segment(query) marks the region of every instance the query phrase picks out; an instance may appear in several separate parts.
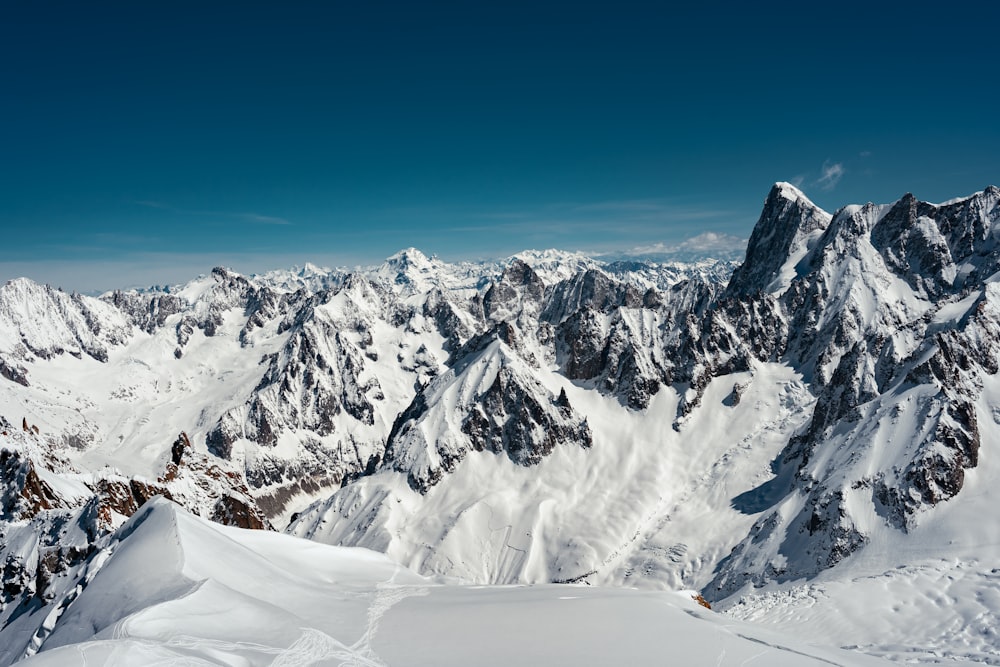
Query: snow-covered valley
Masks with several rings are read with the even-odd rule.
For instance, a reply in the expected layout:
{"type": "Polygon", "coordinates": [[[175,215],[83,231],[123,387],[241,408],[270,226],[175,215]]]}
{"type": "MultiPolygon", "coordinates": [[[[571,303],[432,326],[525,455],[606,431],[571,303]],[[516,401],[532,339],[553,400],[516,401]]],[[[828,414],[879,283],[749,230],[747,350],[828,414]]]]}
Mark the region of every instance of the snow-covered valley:
{"type": "Polygon", "coordinates": [[[0,287],[0,469],[2,475],[0,666],[30,656],[29,664],[403,664],[664,664],[880,664],[880,660],[1000,664],[1000,524],[991,518],[1000,476],[1000,244],[1000,190],[994,188],[938,206],[906,197],[890,205],[849,206],[828,215],[788,183],[774,185],[741,263],[606,262],[560,251],[528,252],[497,262],[449,264],[410,248],[367,270],[300,269],[247,277],[222,268],[176,288],[85,297],[18,279],[0,287]],[[710,600],[713,612],[692,603],[694,592],[710,600]]]}

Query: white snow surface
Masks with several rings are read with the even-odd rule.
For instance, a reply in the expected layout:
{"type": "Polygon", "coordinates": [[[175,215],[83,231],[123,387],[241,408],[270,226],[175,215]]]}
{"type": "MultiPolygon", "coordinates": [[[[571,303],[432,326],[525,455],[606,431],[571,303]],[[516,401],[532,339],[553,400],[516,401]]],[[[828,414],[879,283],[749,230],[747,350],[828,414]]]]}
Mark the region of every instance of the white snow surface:
{"type": "MultiPolygon", "coordinates": [[[[1000,530],[991,522],[1000,475],[1000,383],[987,376],[974,408],[982,443],[979,466],[967,468],[961,495],[922,510],[904,529],[891,526],[873,491],[874,481],[900,479],[940,398],[930,382],[879,387],[864,364],[851,380],[879,395],[862,403],[800,470],[774,470],[787,444],[807,427],[817,402],[810,375],[829,380],[856,344],[887,332],[898,360],[924,348],[913,324],[948,332],[978,310],[1000,309],[1000,289],[994,283],[933,302],[924,286],[915,287],[889,269],[869,234],[890,207],[870,205],[840,209],[827,232],[799,235],[768,289],[780,296],[802,272],[815,269],[820,283],[814,367],[765,362],[710,380],[696,409],[677,419],[684,386],[662,386],[644,409],[629,409],[618,397],[595,391],[597,380],[569,380],[536,338],[525,336],[525,349],[509,353],[499,341],[461,375],[448,368],[446,342],[433,326],[429,294],[475,301],[510,262],[450,265],[408,248],[355,280],[345,272],[309,267],[250,279],[289,296],[312,295],[310,325],[325,331],[304,357],[352,364],[358,383],[336,387],[352,398],[382,396],[369,419],[340,413],[333,432],[321,437],[294,423],[266,449],[243,436],[233,444],[233,462],[258,471],[274,461],[307,462],[319,445],[364,459],[423,386],[433,404],[419,424],[427,444],[462,438],[452,408],[473,402],[491,384],[501,363],[552,397],[564,393],[594,434],[590,449],[562,442],[536,465],[519,466],[500,453],[470,452],[442,482],[419,494],[395,471],[383,470],[348,483],[301,490],[276,517],[279,525],[302,509],[287,531],[313,541],[214,527],[159,501],[139,513],[78,574],[80,583],[3,630],[3,656],[35,655],[28,664],[508,664],[513,660],[559,664],[663,664],[665,657],[695,664],[875,664],[863,656],[791,645],[712,614],[667,590],[703,589],[743,539],[742,563],[750,573],[769,567],[780,577],[789,559],[811,555],[814,544],[796,520],[819,483],[843,494],[843,508],[866,539],[865,547],[832,567],[755,588],[749,582],[716,606],[730,616],[797,633],[808,641],[913,662],[1000,664],[1000,530]],[[771,511],[776,530],[753,532],[771,511]],[[406,308],[405,326],[393,324],[406,308]]],[[[241,308],[223,309],[213,336],[195,326],[179,358],[176,332],[188,316],[212,317],[221,278],[212,274],[170,291],[186,305],[151,334],[133,326],[106,304],[15,280],[3,288],[13,305],[0,313],[0,355],[28,367],[29,387],[0,379],[0,414],[16,425],[23,415],[58,452],[86,471],[110,468],[152,479],[163,470],[176,434],[184,430],[205,454],[207,433],[225,414],[250,422],[248,401],[274,358],[287,361],[293,331],[279,315],[252,330],[241,308]],[[95,336],[79,320],[86,311],[105,324],[95,336]]],[[[583,256],[546,251],[520,253],[546,285],[581,270],[605,270],[583,256]]],[[[431,447],[409,451],[403,462],[417,468],[440,464],[431,447]]],[[[644,311],[630,338],[660,331],[658,316],[644,311]]],[[[6,534],[19,551],[31,550],[29,529],[17,525],[6,534]]],[[[913,237],[936,242],[934,226],[921,218],[913,237]]],[[[634,278],[634,285],[660,287],[673,273],[634,278]]],[[[308,398],[304,371],[282,385],[308,398]]],[[[281,406],[277,384],[261,392],[267,407],[281,406]]],[[[514,298],[502,315],[514,322],[525,304],[514,298]]],[[[72,494],[72,479],[48,475],[48,483],[72,494]]],[[[785,198],[806,199],[791,186],[779,185],[785,198]]],[[[952,283],[976,266],[945,271],[952,283]]]]}
{"type": "MultiPolygon", "coordinates": [[[[591,450],[561,445],[534,467],[524,467],[492,454],[468,455],[450,475],[448,483],[432,487],[424,496],[411,490],[398,474],[381,474],[360,479],[304,513],[288,530],[294,534],[328,543],[366,546],[383,552],[417,571],[450,575],[477,582],[507,583],[585,580],[590,583],[698,589],[707,583],[715,564],[733,547],[735,535],[744,534],[755,518],[732,508],[730,499],[772,477],[768,465],[794,431],[807,419],[811,397],[792,370],[779,365],[761,365],[753,373],[718,379],[709,386],[703,403],[723,408],[695,412],[679,433],[670,426],[678,398],[672,390],[659,392],[645,412],[631,411],[615,400],[574,384],[553,370],[536,376],[555,394],[564,389],[572,405],[587,417],[594,436],[591,450]],[[743,399],[733,409],[722,406],[736,382],[745,385],[743,399]]],[[[436,437],[450,437],[447,423],[435,421],[436,437]]],[[[465,391],[469,384],[448,385],[448,392],[465,391]]],[[[480,359],[484,374],[495,356],[480,359]]],[[[488,384],[493,376],[476,377],[476,382],[488,384]]]]}
{"type": "MultiPolygon", "coordinates": [[[[246,334],[247,318],[222,283],[234,273],[221,270],[168,290],[183,306],[149,334],[132,325],[125,314],[104,301],[65,293],[20,278],[0,286],[0,356],[27,370],[27,388],[0,378],[0,415],[19,425],[23,417],[40,429],[40,436],[83,470],[114,469],[127,476],[158,477],[168,459],[170,444],[183,430],[197,449],[206,453],[206,434],[228,413],[246,418],[246,404],[268,367],[266,359],[281,354],[294,331],[282,328],[279,316],[246,334]],[[195,326],[178,359],[178,332],[188,318],[203,319],[221,307],[221,322],[211,336],[195,326]],[[84,321],[87,315],[97,321],[99,333],[94,335],[84,321]]],[[[319,327],[322,350],[331,361],[348,354],[366,368],[358,376],[368,385],[357,388],[360,394],[383,395],[370,425],[344,415],[341,430],[319,439],[326,450],[355,449],[362,458],[374,442],[384,441],[395,418],[413,398],[415,386],[442,370],[447,353],[433,324],[419,312],[436,291],[463,302],[487,287],[515,257],[535,265],[547,281],[555,281],[579,267],[597,267],[600,263],[575,253],[528,251],[502,261],[448,264],[410,247],[378,265],[351,273],[312,266],[246,278],[247,284],[290,295],[296,291],[325,299],[315,306],[315,320],[306,326],[319,327]],[[404,330],[393,323],[394,308],[414,308],[413,324],[404,330]],[[369,347],[362,347],[359,324],[373,337],[369,347]],[[383,287],[395,296],[379,295],[383,287]]],[[[276,448],[264,449],[242,438],[233,445],[234,461],[254,466],[277,460],[313,461],[317,436],[303,428],[282,433],[276,448]]],[[[326,497],[332,486],[324,479],[314,490],[292,497],[277,519],[279,524],[314,500],[326,497]]],[[[676,265],[667,270],[649,269],[662,282],[683,280],[683,266],[676,265]]],[[[699,276],[708,269],[700,265],[690,269],[699,276]]],[[[457,318],[470,317],[459,308],[457,318]]]]}
{"type": "Polygon", "coordinates": [[[325,546],[283,535],[221,527],[190,515],[163,499],[154,499],[123,526],[93,562],[68,601],[59,599],[18,621],[22,632],[3,646],[4,664],[22,652],[31,656],[19,663],[27,666],[75,666],[222,665],[245,667],[285,665],[504,666],[519,663],[556,665],[673,664],[736,666],[754,663],[779,666],[886,664],[871,657],[804,642],[711,612],[697,605],[689,594],[556,585],[507,587],[457,586],[422,577],[369,550],[325,546]]]}

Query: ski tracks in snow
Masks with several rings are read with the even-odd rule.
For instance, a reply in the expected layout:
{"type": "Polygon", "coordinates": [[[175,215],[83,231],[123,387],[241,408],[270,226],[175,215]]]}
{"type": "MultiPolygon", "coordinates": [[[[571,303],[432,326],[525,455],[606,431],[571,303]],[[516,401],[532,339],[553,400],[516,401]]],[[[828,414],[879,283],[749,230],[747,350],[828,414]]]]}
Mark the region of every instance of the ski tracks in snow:
{"type": "Polygon", "coordinates": [[[157,659],[154,664],[165,667],[181,667],[195,665],[213,664],[196,657],[198,653],[240,655],[275,656],[269,667],[300,667],[336,665],[340,667],[387,667],[373,649],[372,643],[382,619],[390,609],[408,597],[429,595],[429,587],[398,584],[394,582],[402,570],[399,566],[387,580],[377,584],[367,611],[367,626],[359,639],[349,646],[329,634],[312,627],[301,628],[302,633],[296,641],[284,649],[252,642],[234,642],[187,635],[173,635],[166,642],[147,639],[133,632],[136,616],[127,617],[116,623],[110,633],[113,641],[127,641],[147,646],[151,649],[158,647],[189,654],[157,659]]]}
{"type": "Polygon", "coordinates": [[[394,606],[408,597],[429,595],[429,589],[425,587],[393,584],[393,582],[399,571],[398,569],[390,579],[377,585],[376,594],[368,610],[368,625],[362,637],[350,648],[361,661],[357,662],[345,662],[341,665],[377,666],[386,667],[384,663],[378,658],[371,644],[377,632],[379,624],[384,615],[394,606]]]}

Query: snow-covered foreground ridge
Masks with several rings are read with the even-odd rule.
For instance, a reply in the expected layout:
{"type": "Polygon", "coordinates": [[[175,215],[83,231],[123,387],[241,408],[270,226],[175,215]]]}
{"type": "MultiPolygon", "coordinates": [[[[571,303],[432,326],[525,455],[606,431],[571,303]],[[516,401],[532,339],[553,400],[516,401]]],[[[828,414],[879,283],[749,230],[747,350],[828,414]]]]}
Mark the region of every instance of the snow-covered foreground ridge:
{"type": "MultiPolygon", "coordinates": [[[[171,290],[109,293],[99,299],[70,295],[20,278],[0,287],[0,466],[3,476],[2,627],[50,603],[59,580],[92,559],[96,545],[157,493],[217,522],[246,527],[275,527],[320,543],[368,547],[425,576],[443,575],[479,584],[578,583],[699,591],[721,610],[766,621],[781,600],[796,607],[815,638],[884,655],[930,660],[942,654],[1000,664],[1000,640],[980,631],[998,614],[989,573],[1000,564],[1000,523],[992,521],[1000,428],[1000,190],[993,188],[937,206],[905,196],[894,204],[851,206],[826,214],[788,183],[770,191],[742,264],[665,265],[634,261],[608,263],[558,251],[528,252],[498,262],[449,264],[407,249],[375,267],[350,271],[315,268],[245,277],[222,268],[171,290]],[[914,572],[958,577],[975,605],[934,599],[930,574],[910,588],[946,631],[914,635],[912,619],[889,625],[878,637],[831,621],[836,611],[819,591],[869,590],[888,600],[904,600],[902,582],[914,572]]],[[[894,601],[884,614],[903,619],[894,601]]]]}
{"type": "Polygon", "coordinates": [[[21,655],[32,656],[23,665],[105,665],[146,667],[155,664],[259,666],[272,665],[476,665],[545,664],[549,665],[646,664],[741,665],[754,658],[770,665],[877,665],[883,661],[798,641],[708,612],[684,594],[562,586],[516,587],[443,586],[401,567],[382,555],[363,549],[325,546],[274,533],[223,527],[190,515],[160,497],[147,504],[120,529],[100,542],[93,556],[70,576],[48,606],[20,617],[4,633],[0,663],[21,655]]]}

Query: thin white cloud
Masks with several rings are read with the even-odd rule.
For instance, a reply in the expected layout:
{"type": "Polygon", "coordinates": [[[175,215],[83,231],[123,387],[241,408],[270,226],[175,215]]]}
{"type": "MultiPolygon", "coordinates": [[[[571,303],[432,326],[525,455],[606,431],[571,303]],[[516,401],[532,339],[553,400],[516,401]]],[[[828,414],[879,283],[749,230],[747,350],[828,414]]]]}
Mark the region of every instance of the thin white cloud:
{"type": "Polygon", "coordinates": [[[624,212],[662,212],[669,205],[663,201],[652,199],[637,199],[635,200],[612,200],[580,204],[568,204],[566,207],[579,212],[613,212],[617,213],[624,212]]]}
{"type": "Polygon", "coordinates": [[[243,220],[254,223],[272,225],[292,225],[290,221],[284,218],[249,212],[240,212],[182,209],[161,202],[150,200],[138,200],[133,203],[144,207],[158,209],[185,216],[211,216],[243,220]]]}
{"type": "Polygon", "coordinates": [[[170,209],[171,207],[161,202],[149,200],[138,200],[133,203],[138,205],[150,208],[165,209],[170,209]]]}
{"type": "Polygon", "coordinates": [[[842,163],[832,163],[826,160],[823,165],[820,178],[815,183],[823,190],[829,191],[834,189],[842,178],[846,171],[842,163]]]}
{"type": "Polygon", "coordinates": [[[622,233],[634,228],[638,233],[648,229],[650,224],[679,223],[712,220],[722,220],[735,216],[732,211],[719,208],[687,206],[660,199],[637,199],[633,200],[613,200],[593,202],[561,202],[548,204],[532,209],[470,213],[467,218],[471,223],[458,225],[447,231],[461,231],[482,230],[482,226],[472,221],[478,220],[487,221],[491,229],[503,228],[518,231],[573,233],[588,229],[603,230],[611,223],[622,233]]]}
{"type": "Polygon", "coordinates": [[[637,246],[621,254],[639,256],[656,256],[682,258],[709,257],[719,259],[736,259],[741,258],[746,249],[747,239],[728,234],[710,231],[706,231],[696,236],[687,239],[679,243],[672,244],[659,242],[653,244],[637,246]]]}
{"type": "Polygon", "coordinates": [[[748,240],[727,234],[707,231],[694,237],[687,239],[679,244],[679,248],[683,250],[697,251],[732,250],[744,250],[748,240]]]}
{"type": "Polygon", "coordinates": [[[238,217],[253,222],[272,225],[291,225],[292,223],[286,219],[278,217],[264,215],[253,213],[236,213],[232,214],[228,214],[232,217],[238,217]]]}

